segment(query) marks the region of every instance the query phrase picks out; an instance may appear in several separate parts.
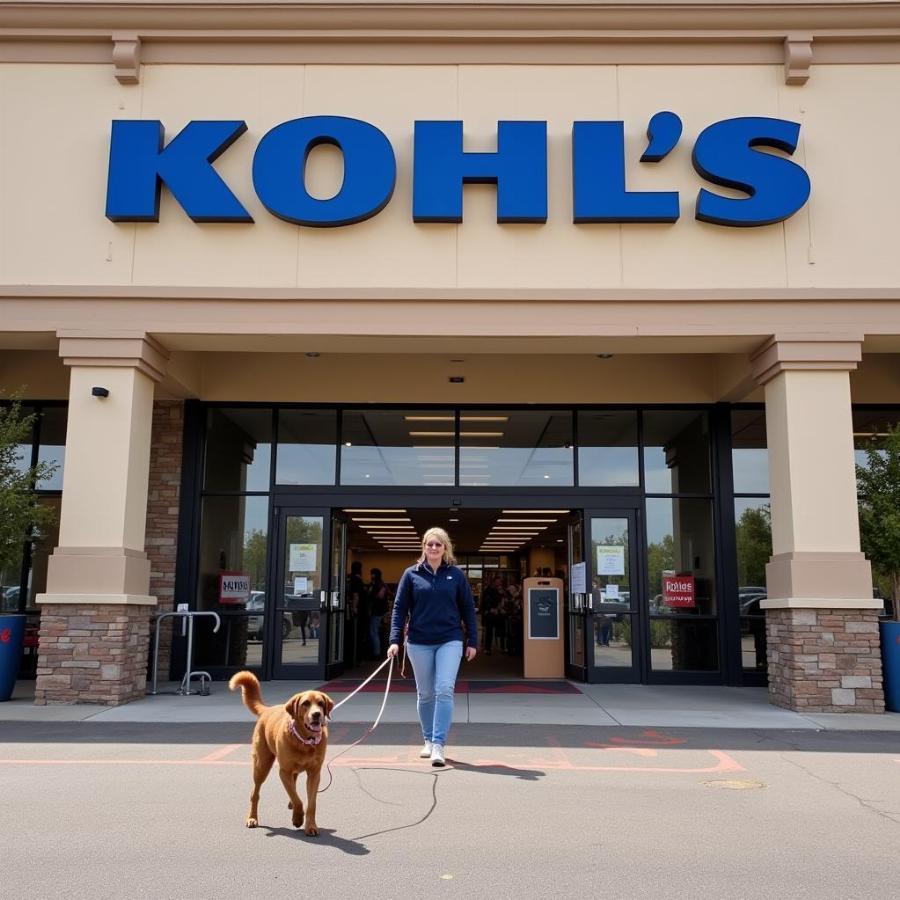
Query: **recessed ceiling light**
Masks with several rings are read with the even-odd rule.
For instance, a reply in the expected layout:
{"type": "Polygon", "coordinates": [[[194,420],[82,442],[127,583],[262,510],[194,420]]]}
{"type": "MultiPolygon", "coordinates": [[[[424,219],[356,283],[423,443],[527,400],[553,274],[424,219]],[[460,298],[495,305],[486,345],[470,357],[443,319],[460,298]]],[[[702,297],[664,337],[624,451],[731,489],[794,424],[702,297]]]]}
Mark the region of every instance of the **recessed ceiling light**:
{"type": "Polygon", "coordinates": [[[404,513],[408,511],[404,509],[370,508],[344,508],[343,512],[350,513],[370,513],[391,514],[404,513]]]}
{"type": "Polygon", "coordinates": [[[363,517],[353,516],[352,520],[356,522],[390,523],[402,522],[406,523],[412,521],[407,517],[392,518],[390,517],[363,517]]]}
{"type": "Polygon", "coordinates": [[[507,518],[498,518],[496,522],[509,523],[515,523],[519,524],[528,523],[553,523],[559,520],[555,518],[550,519],[544,518],[527,518],[523,519],[507,518]]]}
{"type": "Polygon", "coordinates": [[[566,514],[571,511],[567,509],[564,510],[560,509],[505,509],[501,511],[504,514],[566,514]]]}
{"type": "Polygon", "coordinates": [[[410,431],[409,433],[411,437],[454,437],[454,431],[410,431]]]}
{"type": "Polygon", "coordinates": [[[597,358],[602,359],[608,359],[613,358],[614,354],[610,353],[598,353],[600,354],[596,354],[597,358]]]}
{"type": "Polygon", "coordinates": [[[319,352],[314,352],[310,351],[312,352],[306,352],[305,355],[308,358],[317,358],[321,355],[320,354],[319,352]]]}

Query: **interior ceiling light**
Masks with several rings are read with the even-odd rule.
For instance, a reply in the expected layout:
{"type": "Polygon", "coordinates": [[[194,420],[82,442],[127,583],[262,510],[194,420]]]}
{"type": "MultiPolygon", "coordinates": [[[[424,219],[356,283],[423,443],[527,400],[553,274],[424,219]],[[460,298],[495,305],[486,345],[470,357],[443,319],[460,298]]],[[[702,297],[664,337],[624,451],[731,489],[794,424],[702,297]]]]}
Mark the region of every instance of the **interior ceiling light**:
{"type": "Polygon", "coordinates": [[[490,529],[494,532],[532,533],[536,534],[542,531],[546,530],[546,526],[518,526],[496,525],[490,529]]]}
{"type": "Polygon", "coordinates": [[[551,519],[541,518],[513,519],[515,518],[498,518],[496,522],[513,523],[553,523],[559,520],[555,518],[551,519]]]}
{"type": "Polygon", "coordinates": [[[455,416],[443,416],[437,415],[433,416],[425,415],[405,415],[403,420],[408,421],[433,422],[443,422],[445,421],[450,422],[455,421],[455,416]]]}
{"type": "Polygon", "coordinates": [[[345,508],[343,511],[347,513],[372,513],[389,514],[406,513],[407,509],[369,509],[345,508]]]}
{"type": "Polygon", "coordinates": [[[454,432],[452,431],[409,431],[410,437],[454,437],[454,432]]]}
{"type": "Polygon", "coordinates": [[[460,437],[479,438],[483,437],[485,438],[490,437],[494,438],[504,436],[504,432],[500,431],[460,431],[460,437]]]}
{"type": "Polygon", "coordinates": [[[568,514],[571,510],[549,509],[505,509],[501,511],[504,514],[568,514]]]}
{"type": "Polygon", "coordinates": [[[355,522],[371,522],[378,523],[383,522],[385,523],[408,522],[412,521],[407,517],[392,518],[376,517],[361,517],[353,516],[352,519],[355,522]]]}

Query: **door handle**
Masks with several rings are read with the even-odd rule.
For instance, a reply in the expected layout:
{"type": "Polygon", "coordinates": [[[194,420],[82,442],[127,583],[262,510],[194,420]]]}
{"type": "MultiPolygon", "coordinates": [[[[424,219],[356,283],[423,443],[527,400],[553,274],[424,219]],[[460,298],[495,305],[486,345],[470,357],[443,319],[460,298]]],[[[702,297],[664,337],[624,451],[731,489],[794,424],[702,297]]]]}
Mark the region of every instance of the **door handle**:
{"type": "Polygon", "coordinates": [[[333,591],[331,594],[331,609],[336,610],[340,608],[340,591],[333,591]]]}
{"type": "Polygon", "coordinates": [[[328,609],[328,595],[326,591],[322,590],[320,592],[320,610],[325,611],[328,609]]]}

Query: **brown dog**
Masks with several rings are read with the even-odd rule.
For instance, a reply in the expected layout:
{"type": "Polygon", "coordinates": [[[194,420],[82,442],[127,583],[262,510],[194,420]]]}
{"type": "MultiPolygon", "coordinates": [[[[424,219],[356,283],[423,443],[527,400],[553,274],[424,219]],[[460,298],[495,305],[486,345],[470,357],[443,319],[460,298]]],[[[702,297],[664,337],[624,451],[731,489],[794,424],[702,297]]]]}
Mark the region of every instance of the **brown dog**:
{"type": "Polygon", "coordinates": [[[242,671],[232,677],[229,683],[230,690],[241,688],[243,702],[258,718],[252,737],[253,788],[246,823],[249,828],[257,827],[260,789],[277,759],[281,780],[290,799],[289,808],[293,810],[292,823],[297,829],[304,824],[304,806],[295,790],[299,772],[306,771],[307,800],[305,834],[317,837],[316,803],[321,771],[327,748],[327,729],[326,720],[334,705],[330,697],[318,691],[307,691],[293,695],[284,706],[267,707],[262,702],[259,680],[252,672],[242,671]]]}

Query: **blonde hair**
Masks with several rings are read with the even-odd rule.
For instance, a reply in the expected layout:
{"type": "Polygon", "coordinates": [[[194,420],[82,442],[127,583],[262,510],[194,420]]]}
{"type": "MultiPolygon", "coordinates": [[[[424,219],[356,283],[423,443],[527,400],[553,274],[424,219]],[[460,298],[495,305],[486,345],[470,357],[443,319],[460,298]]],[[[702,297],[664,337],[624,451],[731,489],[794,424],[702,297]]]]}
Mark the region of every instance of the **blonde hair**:
{"type": "Polygon", "coordinates": [[[452,541],[446,531],[439,527],[432,527],[426,530],[422,540],[422,552],[418,561],[420,564],[426,560],[425,545],[430,538],[437,538],[444,545],[442,561],[449,565],[455,565],[457,561],[454,555],[454,550],[452,541]]]}

